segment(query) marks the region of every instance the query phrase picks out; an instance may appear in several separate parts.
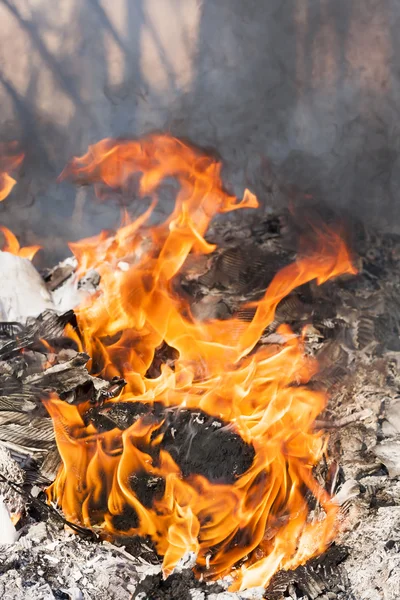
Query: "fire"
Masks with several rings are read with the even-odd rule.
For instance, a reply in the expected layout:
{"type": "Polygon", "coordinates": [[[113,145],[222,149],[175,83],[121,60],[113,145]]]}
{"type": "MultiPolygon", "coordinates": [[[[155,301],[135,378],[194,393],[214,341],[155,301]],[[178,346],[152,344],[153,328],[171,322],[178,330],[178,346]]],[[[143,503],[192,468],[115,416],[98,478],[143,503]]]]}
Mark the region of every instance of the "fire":
{"type": "Polygon", "coordinates": [[[272,322],[278,303],[295,288],[314,279],[320,284],[337,275],[356,272],[341,237],[327,230],[319,234],[313,249],[277,274],[256,307],[254,318],[249,324],[236,319],[201,322],[192,317],[188,300],[178,292],[177,277],[189,254],[210,254],[216,247],[204,239],[211,219],[217,214],[241,208],[256,208],[257,200],[248,190],[240,202],[223,189],[218,161],[168,135],[154,135],[139,141],[102,140],[69,164],[61,175],[82,183],[92,182],[100,198],[110,189],[132,191],[150,205],[137,220],[121,227],[113,236],[103,232],[99,236],[70,245],[82,273],[94,268],[101,276],[100,292],[77,310],[81,345],[92,356],[91,370],[106,377],[121,376],[128,382],[118,398],[105,400],[102,412],[112,411],[113,406],[126,407],[127,413],[139,407],[142,412],[125,427],[116,425],[103,430],[88,418],[90,407],[88,402],[75,406],[53,398],[45,402],[53,421],[63,465],[47,495],[61,506],[68,519],[101,529],[105,535],[150,535],[163,559],[163,572],[166,577],[187,551],[197,553],[197,570],[214,579],[231,573],[234,577],[233,590],[266,585],[276,570],[293,568],[325,549],[336,535],[336,508],[313,476],[313,468],[325,453],[326,441],[323,434],[314,430],[314,421],[326,404],[325,394],[307,388],[307,383],[318,368],[314,360],[304,353],[302,339],[283,326],[280,331],[286,342],[282,346],[256,347],[264,328],[272,322]],[[188,409],[213,418],[252,451],[250,468],[234,476],[232,481],[212,480],[199,473],[183,474],[180,465],[165,448],[165,424],[168,416],[188,409]],[[179,182],[173,213],[161,224],[150,224],[153,210],[159,200],[160,187],[166,178],[179,182]],[[151,378],[146,374],[161,343],[175,351],[175,360],[163,363],[159,377],[151,378]],[[134,482],[142,478],[159,483],[159,488],[150,500],[143,498],[134,482]],[[320,516],[312,518],[305,496],[310,494],[319,502],[320,516]]]}
{"type": "MultiPolygon", "coordinates": [[[[16,169],[22,162],[24,157],[24,153],[16,153],[16,143],[7,144],[0,145],[0,202],[4,200],[10,193],[17,181],[11,177],[8,172],[16,169]]],[[[1,250],[32,260],[34,256],[41,246],[32,246],[21,248],[16,236],[8,229],[4,226],[0,226],[0,230],[4,236],[5,242],[1,250]]]]}
{"type": "Polygon", "coordinates": [[[27,259],[31,261],[39,249],[41,249],[40,245],[29,246],[21,248],[18,240],[14,234],[7,228],[3,226],[0,226],[0,230],[5,238],[5,242],[1,250],[27,259]]]}
{"type": "Polygon", "coordinates": [[[9,174],[9,171],[15,170],[22,162],[24,157],[23,153],[16,153],[16,143],[12,143],[10,144],[4,144],[0,146],[0,202],[4,200],[10,193],[16,182],[9,174]]]}

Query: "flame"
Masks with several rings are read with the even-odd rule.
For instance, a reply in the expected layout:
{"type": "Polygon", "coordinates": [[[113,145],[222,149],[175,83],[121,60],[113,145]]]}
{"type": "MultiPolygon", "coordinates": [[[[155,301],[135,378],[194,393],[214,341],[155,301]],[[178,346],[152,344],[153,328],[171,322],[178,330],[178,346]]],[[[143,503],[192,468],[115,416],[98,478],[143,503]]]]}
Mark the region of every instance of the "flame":
{"type": "Polygon", "coordinates": [[[17,238],[9,229],[4,226],[0,226],[0,230],[5,238],[5,243],[2,248],[2,251],[10,253],[25,259],[32,260],[35,255],[40,248],[41,250],[41,245],[36,245],[24,247],[21,248],[17,238]]]}
{"type": "MultiPolygon", "coordinates": [[[[0,146],[0,202],[4,200],[10,193],[17,181],[7,173],[17,168],[22,162],[25,154],[16,152],[16,143],[10,144],[4,144],[0,146]]],[[[18,256],[32,260],[34,256],[41,246],[32,246],[21,248],[17,239],[13,233],[4,226],[0,226],[0,230],[5,238],[5,243],[2,250],[18,256]]]]}
{"type": "Polygon", "coordinates": [[[48,492],[49,499],[59,503],[68,519],[102,529],[105,535],[150,535],[163,559],[163,572],[166,577],[188,550],[197,553],[197,569],[210,578],[233,574],[232,590],[267,584],[276,570],[292,568],[325,549],[336,535],[336,507],[312,475],[327,446],[323,433],[314,430],[314,421],[326,404],[325,394],[307,388],[307,383],[318,368],[315,361],[304,353],[302,336],[294,336],[286,325],[279,330],[286,341],[281,347],[256,347],[263,331],[272,322],[278,302],[298,286],[315,279],[318,284],[343,273],[355,273],[346,247],[338,235],[328,230],[319,233],[313,249],[279,272],[257,304],[253,320],[249,324],[236,319],[201,322],[192,316],[188,300],[178,291],[177,276],[189,254],[207,255],[216,248],[204,238],[214,215],[239,208],[256,208],[257,198],[247,190],[241,203],[223,189],[220,162],[168,135],[153,135],[139,141],[102,140],[68,165],[60,177],[93,184],[101,198],[109,189],[130,190],[135,181],[137,196],[151,203],[138,219],[121,227],[113,236],[104,232],[93,238],[69,245],[78,260],[80,273],[94,268],[101,276],[100,292],[82,305],[77,312],[82,347],[92,356],[91,371],[107,377],[124,377],[128,383],[117,399],[105,400],[103,410],[108,411],[117,402],[129,406],[164,406],[164,416],[158,419],[143,415],[124,430],[117,427],[104,431],[88,420],[89,402],[72,406],[54,397],[44,401],[53,421],[63,465],[48,492]],[[223,422],[227,431],[240,437],[255,453],[250,467],[231,481],[211,481],[199,473],[184,476],[178,462],[162,446],[165,414],[176,409],[195,409],[223,422]],[[148,224],[166,178],[174,178],[179,184],[173,213],[162,224],[148,224]],[[151,379],[146,374],[162,342],[175,350],[174,364],[163,363],[159,377],[151,379]],[[163,484],[151,501],[144,501],[131,481],[145,477],[163,484]],[[311,494],[320,507],[318,515],[311,516],[306,497],[311,494]]]}
{"type": "Polygon", "coordinates": [[[17,181],[9,175],[9,171],[12,171],[18,167],[22,162],[24,157],[24,153],[16,153],[16,143],[9,144],[4,144],[0,146],[0,202],[4,200],[10,193],[17,181]]]}

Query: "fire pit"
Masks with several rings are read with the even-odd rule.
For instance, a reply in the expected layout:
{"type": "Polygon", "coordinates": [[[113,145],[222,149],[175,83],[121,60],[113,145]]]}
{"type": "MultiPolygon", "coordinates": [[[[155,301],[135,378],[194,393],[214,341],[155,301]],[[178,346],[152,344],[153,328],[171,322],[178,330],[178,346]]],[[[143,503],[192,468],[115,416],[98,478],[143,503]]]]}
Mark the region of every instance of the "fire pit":
{"type": "MultiPolygon", "coordinates": [[[[259,218],[258,199],[247,189],[241,202],[224,190],[220,175],[221,164],[210,155],[167,134],[154,134],[138,140],[103,140],[67,165],[60,177],[81,185],[91,184],[102,201],[112,194],[131,193],[133,204],[142,203],[142,213],[132,221],[126,212],[121,227],[69,245],[74,256],[40,275],[30,262],[38,248],[22,248],[9,230],[3,228],[5,246],[0,258],[8,281],[1,293],[3,320],[0,327],[1,409],[0,433],[3,535],[3,589],[15,586],[15,597],[91,598],[101,594],[111,598],[349,598],[374,584],[384,590],[398,586],[398,486],[399,464],[397,399],[398,305],[396,294],[397,237],[361,234],[352,255],[338,224],[304,218],[303,230],[288,213],[259,218]],[[164,220],[152,218],[166,183],[173,181],[174,209],[164,220]],[[231,211],[241,211],[242,218],[228,218],[231,211]],[[379,582],[386,568],[386,585],[379,582]]],[[[3,196],[11,189],[9,172],[3,170],[3,196]]],[[[12,171],[22,158],[6,161],[12,171]]]]}
{"type": "Polygon", "coordinates": [[[0,72],[0,374],[0,592],[5,599],[228,600],[398,600],[400,596],[400,503],[399,298],[397,54],[399,7],[393,0],[269,0],[267,4],[253,0],[69,0],[61,5],[47,1],[0,0],[0,13],[4,36],[0,72]]]}

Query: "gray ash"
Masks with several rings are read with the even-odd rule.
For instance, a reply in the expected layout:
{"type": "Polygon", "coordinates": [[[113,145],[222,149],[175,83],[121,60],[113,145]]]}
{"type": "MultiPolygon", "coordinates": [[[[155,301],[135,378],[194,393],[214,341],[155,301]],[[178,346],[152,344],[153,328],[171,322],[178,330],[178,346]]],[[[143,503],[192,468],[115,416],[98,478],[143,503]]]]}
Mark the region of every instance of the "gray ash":
{"type": "Polygon", "coordinates": [[[348,550],[344,547],[333,544],[322,556],[308,561],[306,565],[300,566],[293,570],[278,572],[272,579],[265,592],[264,598],[271,600],[281,600],[285,597],[292,598],[292,593],[297,597],[307,600],[325,599],[334,600],[356,600],[354,596],[348,592],[348,579],[345,571],[341,565],[348,556],[348,550]]]}
{"type": "MultiPolygon", "coordinates": [[[[306,352],[317,357],[322,367],[310,384],[319,389],[329,388],[331,401],[317,424],[331,430],[329,453],[340,466],[340,476],[321,470],[318,476],[331,494],[351,480],[358,480],[362,494],[345,502],[342,511],[346,526],[337,543],[326,554],[293,571],[277,573],[267,590],[266,598],[344,600],[364,598],[396,600],[400,595],[399,520],[400,492],[396,449],[400,441],[399,408],[400,256],[397,237],[367,234],[358,243],[362,269],[357,277],[332,281],[323,286],[309,285],[295,292],[279,304],[274,322],[268,328],[259,344],[280,344],[276,331],[281,323],[289,323],[299,334],[307,323],[310,327],[305,340],[306,352]]],[[[199,410],[165,408],[161,403],[147,404],[110,401],[125,384],[122,380],[107,382],[91,376],[85,367],[87,359],[62,333],[66,322],[73,322],[73,315],[60,316],[47,312],[36,320],[30,319],[26,324],[0,323],[0,440],[13,448],[2,453],[18,464],[19,483],[27,489],[53,479],[58,459],[51,422],[40,402],[45,392],[55,390],[65,402],[89,403],[85,419],[102,432],[117,428],[121,433],[138,419],[147,419],[164,436],[159,446],[146,448],[156,464],[160,448],[171,454],[186,478],[198,473],[212,482],[232,483],[251,466],[255,451],[226,423],[199,410]],[[51,341],[52,353],[43,341],[51,341]],[[52,468],[41,471],[49,461],[52,468]]],[[[224,590],[218,585],[209,586],[196,579],[190,569],[181,570],[163,582],[159,571],[150,571],[161,562],[147,540],[122,537],[115,542],[125,544],[128,556],[122,550],[77,537],[65,539],[64,531],[48,532],[36,543],[29,542],[29,534],[47,518],[12,499],[13,505],[22,510],[21,541],[0,550],[2,562],[0,592],[14,586],[19,576],[24,581],[14,598],[72,597],[78,587],[86,598],[138,599],[175,599],[207,598],[224,590]],[[99,560],[95,570],[90,566],[93,559],[99,560]],[[56,542],[52,551],[45,547],[56,542]],[[76,564],[83,575],[76,574],[76,564]]],[[[243,239],[243,222],[215,226],[210,240],[217,242],[221,250],[196,272],[196,260],[177,284],[197,306],[198,314],[207,319],[221,316],[222,303],[228,312],[246,320],[252,317],[242,305],[258,296],[278,266],[291,259],[292,251],[278,217],[247,226],[254,229],[254,249],[237,243],[243,239]],[[262,270],[259,260],[267,262],[262,270]]],[[[132,474],[130,485],[144,506],[149,506],[164,493],[164,479],[139,473],[132,474]]],[[[157,351],[147,377],[157,377],[164,361],[173,366],[175,351],[163,344],[157,351]]],[[[127,509],[115,518],[114,526],[123,533],[138,523],[135,511],[127,509]]],[[[224,592],[223,598],[241,598],[224,592]]],[[[11,498],[2,482],[0,490],[11,498]]],[[[313,498],[312,510],[319,511],[313,498]]]]}
{"type": "Polygon", "coordinates": [[[193,590],[204,593],[206,598],[210,594],[217,594],[223,592],[224,588],[217,584],[208,584],[200,582],[196,579],[192,570],[186,569],[182,571],[171,575],[167,580],[163,580],[161,574],[147,576],[138,586],[131,600],[193,600],[193,590]]]}

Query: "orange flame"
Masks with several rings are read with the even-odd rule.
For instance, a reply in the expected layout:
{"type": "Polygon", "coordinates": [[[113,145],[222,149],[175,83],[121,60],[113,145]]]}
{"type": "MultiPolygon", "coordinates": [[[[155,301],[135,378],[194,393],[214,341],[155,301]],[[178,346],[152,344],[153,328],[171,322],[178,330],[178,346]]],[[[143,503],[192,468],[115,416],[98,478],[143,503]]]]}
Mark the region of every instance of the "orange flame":
{"type": "MultiPolygon", "coordinates": [[[[22,162],[24,158],[24,153],[16,153],[16,143],[0,145],[0,202],[4,200],[9,194],[17,182],[7,173],[17,168],[22,162]]],[[[2,250],[18,256],[32,260],[34,256],[41,246],[32,246],[21,248],[17,239],[13,233],[4,226],[0,226],[0,230],[5,238],[5,243],[2,250]]]]}
{"type": "Polygon", "coordinates": [[[16,182],[9,174],[9,171],[12,171],[20,165],[24,157],[24,153],[15,153],[16,147],[15,142],[10,144],[4,144],[0,146],[0,202],[4,200],[10,193],[16,182]]]}
{"type": "MultiPolygon", "coordinates": [[[[92,356],[92,370],[108,377],[121,376],[128,382],[117,401],[131,406],[138,403],[199,410],[226,423],[227,431],[239,436],[255,450],[251,467],[231,483],[213,481],[197,473],[184,477],[176,461],[162,446],[163,434],[161,421],[140,417],[124,430],[101,431],[87,419],[88,402],[75,407],[53,397],[45,403],[52,418],[63,465],[47,495],[59,504],[68,518],[92,527],[99,526],[110,535],[150,535],[163,559],[163,572],[166,577],[188,550],[197,553],[197,568],[212,579],[234,573],[233,590],[266,585],[276,570],[292,568],[325,549],[336,534],[336,508],[311,474],[327,445],[321,432],[314,432],[313,423],[326,404],[326,395],[306,388],[318,365],[303,352],[303,341],[284,326],[279,330],[287,341],[282,347],[256,347],[264,328],[272,322],[278,302],[298,286],[315,279],[318,284],[342,273],[356,273],[342,239],[328,230],[321,233],[315,249],[278,273],[258,304],[251,324],[236,319],[202,322],[193,318],[188,301],[177,293],[176,278],[189,253],[208,254],[216,248],[204,238],[213,215],[235,209],[257,207],[256,198],[247,190],[241,203],[224,191],[220,176],[220,163],[168,135],[152,136],[140,141],[101,141],[82,157],[74,159],[61,175],[79,182],[92,182],[100,195],[104,184],[115,189],[125,189],[139,176],[137,195],[152,201],[148,209],[137,220],[120,228],[114,236],[105,234],[70,245],[82,272],[95,268],[101,276],[101,292],[80,308],[77,315],[84,349],[92,356]],[[163,179],[173,177],[179,182],[174,212],[162,224],[148,225],[163,179]],[[173,365],[163,363],[160,376],[152,380],[146,375],[158,347],[164,342],[178,353],[173,365]],[[149,502],[141,501],[132,483],[134,476],[163,480],[163,489],[149,502]],[[323,516],[311,519],[306,499],[308,490],[318,500],[323,516]],[[120,527],[120,515],[128,520],[128,527],[120,527]]],[[[114,405],[115,399],[104,401],[105,411],[114,405]]]]}
{"type": "Polygon", "coordinates": [[[21,248],[17,238],[9,229],[4,226],[0,226],[0,230],[5,238],[5,243],[3,246],[2,251],[11,253],[11,254],[25,258],[31,261],[39,249],[41,249],[40,245],[29,246],[21,248]]]}

